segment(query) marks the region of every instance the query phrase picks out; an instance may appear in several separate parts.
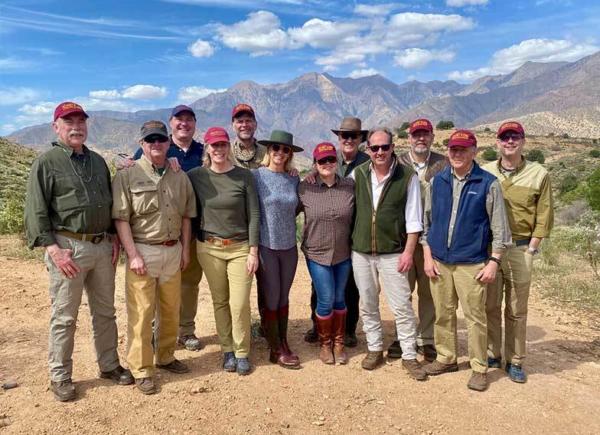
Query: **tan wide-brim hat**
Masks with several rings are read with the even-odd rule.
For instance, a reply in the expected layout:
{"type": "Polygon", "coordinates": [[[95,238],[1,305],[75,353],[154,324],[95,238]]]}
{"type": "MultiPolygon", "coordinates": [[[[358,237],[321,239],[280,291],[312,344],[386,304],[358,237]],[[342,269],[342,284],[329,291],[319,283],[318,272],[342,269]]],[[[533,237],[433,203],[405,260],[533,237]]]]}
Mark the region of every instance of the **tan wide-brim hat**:
{"type": "Polygon", "coordinates": [[[362,123],[360,119],[355,117],[345,117],[342,121],[339,129],[331,129],[332,132],[337,135],[341,132],[357,132],[362,134],[362,138],[361,142],[364,142],[367,138],[368,130],[362,130],[362,123]]]}

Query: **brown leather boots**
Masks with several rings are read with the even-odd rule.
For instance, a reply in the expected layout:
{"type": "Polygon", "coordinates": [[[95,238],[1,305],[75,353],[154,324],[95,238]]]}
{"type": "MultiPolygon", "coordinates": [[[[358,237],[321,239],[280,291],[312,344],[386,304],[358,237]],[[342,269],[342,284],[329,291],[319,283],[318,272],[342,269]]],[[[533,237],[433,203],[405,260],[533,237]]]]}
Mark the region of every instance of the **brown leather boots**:
{"type": "Polygon", "coordinates": [[[335,310],[329,316],[323,317],[316,315],[316,320],[320,346],[320,350],[319,357],[324,364],[346,364],[348,360],[344,347],[345,325],[347,311],[345,310],[335,310]]]}
{"type": "Polygon", "coordinates": [[[298,356],[293,353],[290,349],[287,340],[288,312],[288,307],[283,307],[278,310],[279,311],[264,309],[263,317],[264,321],[263,325],[265,334],[270,347],[270,355],[269,359],[271,363],[277,364],[284,368],[291,369],[300,369],[300,362],[298,356]]]}

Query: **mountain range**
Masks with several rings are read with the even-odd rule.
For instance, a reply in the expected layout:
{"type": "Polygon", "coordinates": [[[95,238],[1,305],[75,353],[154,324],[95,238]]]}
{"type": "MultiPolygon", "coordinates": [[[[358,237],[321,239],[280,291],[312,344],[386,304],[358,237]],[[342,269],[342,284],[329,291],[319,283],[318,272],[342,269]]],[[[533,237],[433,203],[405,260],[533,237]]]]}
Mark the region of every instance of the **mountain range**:
{"type": "MultiPolygon", "coordinates": [[[[451,81],[409,82],[397,84],[380,75],[358,78],[338,78],[325,73],[307,73],[286,83],[263,85],[250,81],[241,81],[225,91],[209,95],[189,104],[196,110],[198,137],[209,125],[230,125],[230,111],[236,103],[245,102],[253,106],[256,112],[259,127],[257,137],[267,137],[271,129],[283,129],[294,133],[295,141],[309,152],[319,141],[335,139],[329,129],[337,128],[343,116],[357,116],[363,120],[364,129],[379,125],[398,127],[402,122],[424,116],[435,123],[440,120],[452,120],[456,126],[478,129],[495,125],[506,119],[522,120],[528,132],[533,134],[562,133],[580,137],[600,137],[600,52],[574,62],[535,63],[528,62],[509,74],[483,77],[468,85],[451,81]]],[[[150,119],[168,120],[170,108],[134,112],[90,111],[88,142],[97,148],[130,152],[135,149],[140,125],[150,119]]],[[[46,147],[55,136],[47,123],[22,129],[11,134],[9,139],[34,148],[46,147]]]]}

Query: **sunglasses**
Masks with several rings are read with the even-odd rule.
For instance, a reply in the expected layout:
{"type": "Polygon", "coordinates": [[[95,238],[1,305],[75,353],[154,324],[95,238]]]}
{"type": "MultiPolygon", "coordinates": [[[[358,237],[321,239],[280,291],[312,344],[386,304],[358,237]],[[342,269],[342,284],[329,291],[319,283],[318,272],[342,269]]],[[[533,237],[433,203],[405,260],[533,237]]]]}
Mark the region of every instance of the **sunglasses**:
{"type": "Polygon", "coordinates": [[[275,152],[283,151],[285,154],[289,154],[291,152],[291,148],[287,146],[283,145],[275,144],[273,145],[271,145],[272,150],[275,152]]]}
{"type": "Polygon", "coordinates": [[[509,133],[507,134],[503,134],[500,138],[501,141],[506,142],[510,141],[511,139],[516,142],[517,141],[522,139],[524,137],[523,136],[517,133],[512,133],[514,134],[509,133]]]}
{"type": "Polygon", "coordinates": [[[317,163],[320,165],[330,164],[337,163],[337,158],[334,156],[328,156],[321,159],[317,160],[317,163]]]}
{"type": "Polygon", "coordinates": [[[355,132],[340,132],[340,135],[342,139],[356,139],[362,134],[355,132]]]}
{"type": "Polygon", "coordinates": [[[389,151],[392,145],[390,144],[385,144],[383,145],[372,145],[367,147],[369,150],[375,153],[379,152],[380,149],[385,152],[389,151]]]}
{"type": "Polygon", "coordinates": [[[144,142],[149,143],[153,143],[157,142],[162,143],[169,141],[167,140],[169,139],[159,135],[152,135],[144,139],[144,142]]]}

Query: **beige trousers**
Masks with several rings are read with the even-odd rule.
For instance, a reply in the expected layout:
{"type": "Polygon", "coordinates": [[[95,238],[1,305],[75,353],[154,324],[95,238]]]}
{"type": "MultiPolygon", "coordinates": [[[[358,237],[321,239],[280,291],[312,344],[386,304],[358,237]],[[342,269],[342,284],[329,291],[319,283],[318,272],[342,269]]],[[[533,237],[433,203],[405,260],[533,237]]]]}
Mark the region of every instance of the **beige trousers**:
{"type": "Polygon", "coordinates": [[[424,257],[422,245],[417,244],[413,257],[414,264],[408,273],[408,278],[411,290],[413,293],[416,287],[418,298],[418,314],[419,320],[417,328],[417,345],[422,346],[429,344],[434,344],[434,333],[435,311],[434,305],[431,293],[430,282],[429,277],[425,274],[424,267],[424,257]]]}
{"type": "Polygon", "coordinates": [[[195,318],[197,313],[198,303],[199,284],[202,277],[202,269],[197,258],[196,238],[192,238],[190,245],[190,262],[187,268],[181,274],[181,302],[179,328],[179,336],[182,336],[195,334],[195,318]]]}

